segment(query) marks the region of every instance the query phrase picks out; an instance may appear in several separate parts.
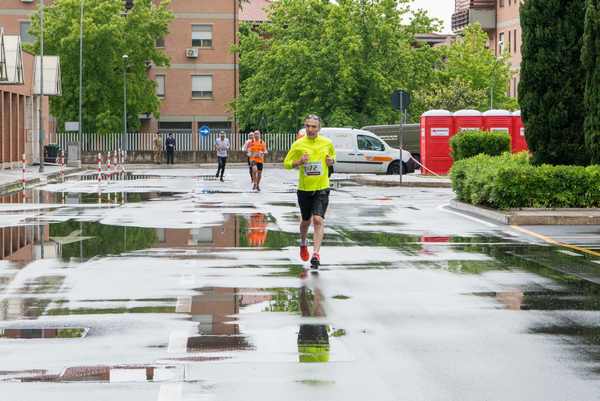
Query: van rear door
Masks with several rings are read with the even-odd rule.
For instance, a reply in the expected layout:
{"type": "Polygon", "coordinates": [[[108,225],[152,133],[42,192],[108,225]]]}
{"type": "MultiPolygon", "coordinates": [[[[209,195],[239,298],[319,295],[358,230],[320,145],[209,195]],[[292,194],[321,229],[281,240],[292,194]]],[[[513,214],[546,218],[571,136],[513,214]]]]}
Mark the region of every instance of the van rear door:
{"type": "Polygon", "coordinates": [[[352,167],[351,163],[353,160],[351,155],[355,153],[355,136],[347,131],[330,131],[328,130],[321,133],[332,141],[336,152],[336,163],[334,167],[334,172],[339,173],[348,173],[353,172],[351,168],[352,167]]]}

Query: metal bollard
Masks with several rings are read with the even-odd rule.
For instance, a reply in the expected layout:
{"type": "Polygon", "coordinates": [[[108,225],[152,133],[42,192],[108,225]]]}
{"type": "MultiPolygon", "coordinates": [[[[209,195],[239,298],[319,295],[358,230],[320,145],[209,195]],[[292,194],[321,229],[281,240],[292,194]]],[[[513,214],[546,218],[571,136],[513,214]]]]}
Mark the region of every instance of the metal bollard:
{"type": "Polygon", "coordinates": [[[111,181],[111,160],[110,151],[107,155],[107,180],[111,181]]]}
{"type": "Polygon", "coordinates": [[[25,178],[26,170],[26,156],[24,152],[22,155],[22,188],[25,189],[26,183],[26,176],[25,178]]]}
{"type": "Polygon", "coordinates": [[[98,180],[98,184],[100,184],[102,180],[102,157],[100,153],[98,153],[97,160],[97,171],[98,175],[97,180],[98,180]]]}

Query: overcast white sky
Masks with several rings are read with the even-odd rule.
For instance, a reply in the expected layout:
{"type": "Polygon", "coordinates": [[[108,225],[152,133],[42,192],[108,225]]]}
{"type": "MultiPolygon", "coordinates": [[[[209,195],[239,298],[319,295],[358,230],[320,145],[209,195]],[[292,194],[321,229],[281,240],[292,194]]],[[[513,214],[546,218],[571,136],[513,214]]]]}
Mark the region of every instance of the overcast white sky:
{"type": "Polygon", "coordinates": [[[451,33],[450,20],[451,22],[451,16],[454,10],[455,0],[413,0],[413,8],[417,9],[421,8],[427,10],[431,16],[436,17],[443,20],[445,24],[444,32],[451,33]]]}

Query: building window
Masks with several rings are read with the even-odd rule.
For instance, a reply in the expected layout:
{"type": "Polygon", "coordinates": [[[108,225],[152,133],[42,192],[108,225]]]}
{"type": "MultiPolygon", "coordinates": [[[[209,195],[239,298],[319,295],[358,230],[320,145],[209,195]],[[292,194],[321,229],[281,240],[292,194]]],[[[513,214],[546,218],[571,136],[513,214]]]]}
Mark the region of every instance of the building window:
{"type": "Polygon", "coordinates": [[[164,48],[165,46],[165,41],[164,37],[160,37],[162,38],[158,38],[156,41],[155,47],[160,48],[164,48]]]}
{"type": "Polygon", "coordinates": [[[212,98],[213,94],[213,77],[209,75],[205,76],[195,75],[192,78],[192,98],[212,98]]]}
{"type": "Polygon", "coordinates": [[[499,0],[499,7],[503,8],[504,6],[504,0],[499,0]]]}
{"type": "Polygon", "coordinates": [[[164,97],[165,95],[165,75],[156,75],[155,79],[156,85],[156,95],[160,97],[164,97]]]}
{"type": "Polygon", "coordinates": [[[212,48],[212,25],[192,25],[192,47],[208,48],[212,48]]]}
{"type": "Polygon", "coordinates": [[[508,47],[507,45],[508,53],[512,52],[511,51],[512,45],[512,31],[509,30],[508,33],[508,47]]]}
{"type": "Polygon", "coordinates": [[[503,53],[504,47],[504,39],[505,35],[503,31],[502,33],[499,34],[498,39],[498,51],[500,55],[503,53]]]}
{"type": "Polygon", "coordinates": [[[518,96],[518,81],[516,77],[514,78],[513,79],[513,85],[514,89],[513,91],[513,95],[516,99],[518,96]]]}
{"type": "Polygon", "coordinates": [[[517,31],[515,28],[513,36],[514,49],[514,53],[517,53],[517,31]]]}
{"type": "Polygon", "coordinates": [[[20,32],[21,42],[24,43],[32,43],[36,40],[35,39],[29,32],[30,27],[32,22],[28,21],[22,21],[24,22],[20,22],[20,32]]]}

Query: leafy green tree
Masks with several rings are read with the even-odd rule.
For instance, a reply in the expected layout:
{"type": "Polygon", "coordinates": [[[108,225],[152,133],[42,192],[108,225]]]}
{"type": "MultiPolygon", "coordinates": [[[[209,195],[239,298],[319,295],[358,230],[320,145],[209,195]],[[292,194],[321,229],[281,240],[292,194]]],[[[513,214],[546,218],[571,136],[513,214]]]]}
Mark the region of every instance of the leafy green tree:
{"type": "Polygon", "coordinates": [[[475,109],[483,111],[490,109],[490,98],[493,92],[493,108],[516,109],[518,106],[516,100],[507,95],[507,88],[512,76],[507,54],[498,58],[487,48],[487,35],[478,23],[467,27],[462,36],[449,46],[442,46],[430,50],[433,55],[434,64],[422,66],[428,74],[428,78],[416,92],[413,97],[415,101],[412,111],[413,117],[418,117],[425,111],[431,109],[447,109],[453,111],[466,108],[475,109]]]}
{"type": "Polygon", "coordinates": [[[587,164],[589,160],[585,146],[583,126],[585,111],[583,95],[585,88],[585,72],[581,60],[581,52],[585,15],[585,2],[580,0],[528,0],[521,6],[521,21],[523,32],[521,75],[519,90],[519,100],[526,129],[526,138],[535,163],[564,164],[587,164]]]}
{"type": "MultiPolygon", "coordinates": [[[[136,0],[135,5],[126,16],[122,15],[124,8],[122,0],[89,0],[85,2],[84,27],[84,68],[83,129],[87,132],[122,132],[123,110],[124,54],[128,54],[127,77],[127,97],[128,127],[131,132],[137,130],[140,125],[138,114],[147,112],[158,116],[160,103],[155,94],[155,83],[148,78],[148,65],[165,66],[169,64],[169,59],[163,51],[155,47],[156,40],[165,36],[168,31],[168,25],[174,15],[166,8],[170,1],[163,0],[157,5],[151,0],[136,0]]],[[[45,8],[45,31],[44,40],[45,54],[60,55],[62,76],[62,96],[51,99],[51,112],[57,119],[60,127],[67,121],[78,121],[79,89],[79,66],[80,0],[55,0],[52,5],[45,8]]],[[[38,38],[29,50],[39,54],[39,12],[32,17],[31,33],[38,38]]]]}
{"type": "Polygon", "coordinates": [[[596,0],[588,0],[587,4],[584,31],[582,56],[582,60],[586,73],[586,83],[584,100],[586,113],[584,124],[585,134],[585,142],[593,163],[600,164],[600,1],[596,0]]]}
{"type": "Polygon", "coordinates": [[[426,79],[419,58],[427,60],[428,55],[425,51],[415,52],[412,46],[415,33],[436,30],[439,23],[420,12],[413,15],[408,25],[402,21],[409,16],[409,0],[340,0],[335,3],[323,0],[279,0],[270,7],[270,23],[263,25],[258,33],[243,27],[240,43],[236,50],[240,52],[241,96],[234,105],[244,129],[256,127],[273,131],[295,131],[309,112],[321,115],[327,125],[358,126],[374,123],[394,122],[398,115],[390,106],[390,93],[399,88],[410,90],[418,89],[421,79],[426,79]]]}

